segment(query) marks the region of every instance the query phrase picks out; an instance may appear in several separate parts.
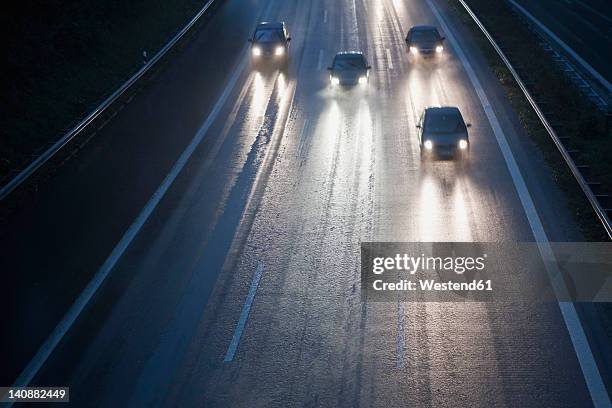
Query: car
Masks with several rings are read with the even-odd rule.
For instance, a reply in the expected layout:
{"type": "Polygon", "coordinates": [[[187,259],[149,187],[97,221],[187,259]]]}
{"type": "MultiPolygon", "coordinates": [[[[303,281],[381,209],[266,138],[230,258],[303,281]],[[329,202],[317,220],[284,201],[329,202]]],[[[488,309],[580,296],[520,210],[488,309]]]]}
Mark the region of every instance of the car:
{"type": "Polygon", "coordinates": [[[262,22],[257,25],[251,38],[247,39],[251,44],[251,53],[255,62],[269,61],[286,63],[288,59],[289,46],[291,38],[284,22],[262,22]]]}
{"type": "Polygon", "coordinates": [[[446,156],[458,154],[462,156],[466,155],[470,147],[470,143],[467,128],[472,125],[465,122],[460,111],[457,107],[446,106],[446,107],[426,107],[420,116],[417,126],[419,145],[421,150],[421,154],[442,155],[446,156]]]}
{"type": "Polygon", "coordinates": [[[356,51],[348,51],[346,52],[340,52],[336,54],[331,65],[328,69],[330,72],[330,82],[332,86],[353,86],[358,84],[364,86],[368,84],[369,78],[369,71],[372,67],[368,65],[367,61],[362,52],[356,51]]]}
{"type": "Polygon", "coordinates": [[[426,57],[431,57],[436,55],[442,53],[444,49],[443,42],[446,38],[441,36],[436,27],[425,25],[421,25],[417,26],[414,26],[407,32],[406,41],[410,54],[415,56],[420,55],[426,57]]]}

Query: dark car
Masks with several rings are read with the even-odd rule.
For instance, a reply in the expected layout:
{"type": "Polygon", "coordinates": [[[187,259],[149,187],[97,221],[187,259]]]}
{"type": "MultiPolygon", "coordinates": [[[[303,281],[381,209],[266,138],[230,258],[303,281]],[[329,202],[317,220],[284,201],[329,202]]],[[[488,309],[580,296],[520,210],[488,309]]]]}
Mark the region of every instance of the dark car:
{"type": "Polygon", "coordinates": [[[287,62],[289,44],[291,39],[287,30],[284,22],[263,22],[258,24],[252,36],[249,40],[251,43],[251,53],[255,61],[268,60],[283,62],[287,62]]]}
{"type": "Polygon", "coordinates": [[[368,82],[370,66],[368,64],[362,52],[354,51],[350,52],[341,52],[336,54],[331,65],[328,69],[330,72],[330,82],[332,86],[338,85],[347,86],[351,86],[359,84],[365,86],[368,82]]]}
{"type": "Polygon", "coordinates": [[[458,108],[456,107],[428,107],[423,112],[420,117],[417,125],[419,142],[422,154],[453,155],[459,154],[464,155],[469,149],[470,145],[467,128],[472,125],[466,124],[458,108]]]}
{"type": "Polygon", "coordinates": [[[445,38],[441,36],[436,27],[424,25],[415,26],[410,29],[407,35],[406,40],[407,45],[411,54],[415,55],[432,56],[442,53],[444,48],[443,46],[443,42],[445,38]]]}

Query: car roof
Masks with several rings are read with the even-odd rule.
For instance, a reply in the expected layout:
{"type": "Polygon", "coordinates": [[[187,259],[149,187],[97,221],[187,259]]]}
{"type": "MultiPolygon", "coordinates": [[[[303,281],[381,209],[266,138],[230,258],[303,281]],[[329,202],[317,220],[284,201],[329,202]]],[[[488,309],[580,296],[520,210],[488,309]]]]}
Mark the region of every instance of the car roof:
{"type": "Polygon", "coordinates": [[[460,111],[457,107],[449,106],[443,106],[441,107],[429,107],[425,108],[425,112],[428,113],[428,112],[444,114],[451,114],[453,113],[461,115],[460,111]]]}
{"type": "Polygon", "coordinates": [[[284,22],[262,22],[257,25],[257,29],[282,29],[284,26],[284,22]]]}
{"type": "Polygon", "coordinates": [[[437,29],[435,26],[427,25],[416,25],[418,26],[414,26],[409,30],[414,31],[433,31],[433,30],[437,31],[437,29]]]}

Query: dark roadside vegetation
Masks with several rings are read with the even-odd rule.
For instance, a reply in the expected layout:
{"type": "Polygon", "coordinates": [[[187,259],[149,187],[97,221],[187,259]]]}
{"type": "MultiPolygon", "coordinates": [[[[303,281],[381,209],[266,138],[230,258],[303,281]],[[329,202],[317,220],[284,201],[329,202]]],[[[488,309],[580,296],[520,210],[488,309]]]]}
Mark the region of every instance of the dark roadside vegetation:
{"type": "MultiPolygon", "coordinates": [[[[541,105],[542,110],[550,113],[549,122],[559,124],[556,130],[559,137],[569,137],[569,142],[565,144],[566,149],[579,150],[580,154],[572,157],[577,165],[591,165],[590,171],[585,176],[586,180],[601,182],[601,192],[612,193],[612,148],[610,130],[604,114],[598,110],[564,74],[544,49],[538,44],[537,37],[513,15],[511,7],[505,2],[492,2],[488,0],[469,0],[465,1],[495,39],[527,85],[532,95],[541,105]]],[[[456,0],[448,0],[449,5],[454,8],[461,19],[475,34],[475,38],[504,89],[525,130],[542,151],[555,180],[566,194],[569,206],[586,239],[592,241],[608,241],[607,236],[591,206],[569,170],[560,153],[502,61],[460,3],[456,0]]]]}
{"type": "MultiPolygon", "coordinates": [[[[612,136],[604,114],[599,111],[562,72],[538,43],[534,34],[514,17],[507,2],[493,2],[489,0],[466,0],[467,4],[478,17],[501,47],[523,80],[529,79],[528,88],[535,98],[546,103],[544,110],[554,113],[552,121],[562,124],[560,129],[556,129],[558,136],[568,136],[571,141],[565,147],[581,151],[580,155],[574,158],[576,164],[590,164],[592,169],[586,177],[588,181],[595,180],[602,183],[602,190],[612,194],[612,136]]],[[[527,133],[542,151],[555,180],[566,195],[569,206],[587,241],[605,241],[609,240],[598,219],[557,149],[505,65],[458,0],[446,0],[460,18],[475,33],[474,37],[504,89],[511,103],[527,133]]],[[[608,362],[612,361],[609,345],[612,340],[612,303],[593,303],[594,308],[580,307],[581,314],[591,321],[598,320],[601,329],[589,334],[591,344],[595,344],[599,359],[608,362]]],[[[612,373],[608,364],[599,366],[608,388],[612,388],[612,373]]]]}
{"type": "Polygon", "coordinates": [[[3,74],[0,78],[0,179],[6,183],[10,171],[22,168],[30,162],[33,155],[39,153],[77,123],[143,65],[142,52],[146,50],[151,57],[175,33],[185,25],[204,5],[204,0],[133,0],[129,1],[111,0],[49,0],[29,2],[15,2],[0,13],[0,24],[7,35],[3,74]]]}

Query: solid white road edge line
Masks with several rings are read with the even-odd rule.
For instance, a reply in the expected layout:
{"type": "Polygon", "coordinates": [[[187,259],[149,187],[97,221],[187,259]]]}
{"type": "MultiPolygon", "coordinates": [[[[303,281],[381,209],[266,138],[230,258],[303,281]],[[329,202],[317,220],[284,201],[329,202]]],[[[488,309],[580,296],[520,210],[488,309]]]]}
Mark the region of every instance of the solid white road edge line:
{"type": "Polygon", "coordinates": [[[224,362],[231,362],[234,357],[244,329],[257,289],[263,273],[263,263],[259,262],[258,264],[251,283],[247,297],[243,306],[239,320],[237,324],[230,344],[227,350],[224,358],[224,362]]]}
{"type": "Polygon", "coordinates": [[[12,387],[23,387],[27,386],[68,331],[124,253],[164,196],[205,136],[210,127],[215,121],[231,92],[235,86],[247,62],[246,53],[247,47],[244,47],[240,54],[239,61],[219,98],[205,121],[201,126],[163,181],[117,244],[111,253],[59,323],[14,383],[12,387]]]}
{"type": "MultiPolygon", "coordinates": [[[[555,266],[554,262],[549,262],[554,256],[547,236],[527,187],[507,141],[504,133],[485,92],[476,74],[459,44],[442,17],[430,0],[426,0],[428,4],[462,63],[479,98],[504,158],[532,231],[537,242],[549,276],[555,289],[563,291],[565,287],[559,287],[563,282],[557,278],[559,273],[555,266]]],[[[559,307],[567,328],[593,402],[596,407],[611,407],[610,401],[587,339],[573,303],[569,302],[559,302],[559,307]]]]}

